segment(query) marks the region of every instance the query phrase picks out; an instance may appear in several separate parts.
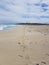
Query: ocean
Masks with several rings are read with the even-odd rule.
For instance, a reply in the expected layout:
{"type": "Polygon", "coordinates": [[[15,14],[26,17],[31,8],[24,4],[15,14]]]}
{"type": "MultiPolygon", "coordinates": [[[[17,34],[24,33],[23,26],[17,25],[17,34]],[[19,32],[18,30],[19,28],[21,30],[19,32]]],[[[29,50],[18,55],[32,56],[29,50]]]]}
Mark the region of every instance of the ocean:
{"type": "Polygon", "coordinates": [[[9,25],[5,24],[0,24],[0,31],[3,30],[8,30],[13,28],[17,26],[13,24],[7,24],[9,25]]]}

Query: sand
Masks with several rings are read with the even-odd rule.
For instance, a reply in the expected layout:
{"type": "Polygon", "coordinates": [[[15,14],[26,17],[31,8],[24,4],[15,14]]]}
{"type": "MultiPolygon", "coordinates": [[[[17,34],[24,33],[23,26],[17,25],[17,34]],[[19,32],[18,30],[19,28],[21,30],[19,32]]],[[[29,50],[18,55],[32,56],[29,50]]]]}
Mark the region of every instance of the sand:
{"type": "Polygon", "coordinates": [[[27,26],[23,25],[19,25],[21,26],[17,26],[16,28],[10,30],[0,31],[0,65],[49,65],[49,25],[25,25],[27,26]]]}

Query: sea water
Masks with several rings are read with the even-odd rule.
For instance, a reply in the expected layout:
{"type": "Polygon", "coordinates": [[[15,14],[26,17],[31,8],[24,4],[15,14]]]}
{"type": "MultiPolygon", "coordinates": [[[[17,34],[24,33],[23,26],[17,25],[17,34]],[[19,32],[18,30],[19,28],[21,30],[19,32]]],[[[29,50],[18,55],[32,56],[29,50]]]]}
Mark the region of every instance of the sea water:
{"type": "Polygon", "coordinates": [[[17,26],[13,24],[8,25],[6,24],[0,24],[0,31],[3,30],[8,30],[13,28],[17,26]]]}

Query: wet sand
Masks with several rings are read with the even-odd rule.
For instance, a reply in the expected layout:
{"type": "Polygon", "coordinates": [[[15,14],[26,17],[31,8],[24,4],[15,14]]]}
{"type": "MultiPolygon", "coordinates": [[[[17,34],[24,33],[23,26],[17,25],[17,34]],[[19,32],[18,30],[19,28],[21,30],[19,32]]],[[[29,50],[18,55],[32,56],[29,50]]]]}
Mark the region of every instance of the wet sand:
{"type": "Polygon", "coordinates": [[[2,31],[0,31],[0,65],[49,65],[49,25],[25,25],[27,26],[24,25],[20,26],[22,25],[18,26],[14,29],[2,31]]]}

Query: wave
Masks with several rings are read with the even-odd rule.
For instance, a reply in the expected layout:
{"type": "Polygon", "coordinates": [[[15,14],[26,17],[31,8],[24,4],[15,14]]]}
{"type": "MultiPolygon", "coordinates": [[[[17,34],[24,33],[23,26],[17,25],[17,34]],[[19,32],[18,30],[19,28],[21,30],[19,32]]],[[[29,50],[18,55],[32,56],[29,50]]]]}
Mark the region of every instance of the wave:
{"type": "Polygon", "coordinates": [[[0,28],[0,30],[6,30],[11,29],[17,26],[15,25],[2,25],[1,23],[0,28]]]}

